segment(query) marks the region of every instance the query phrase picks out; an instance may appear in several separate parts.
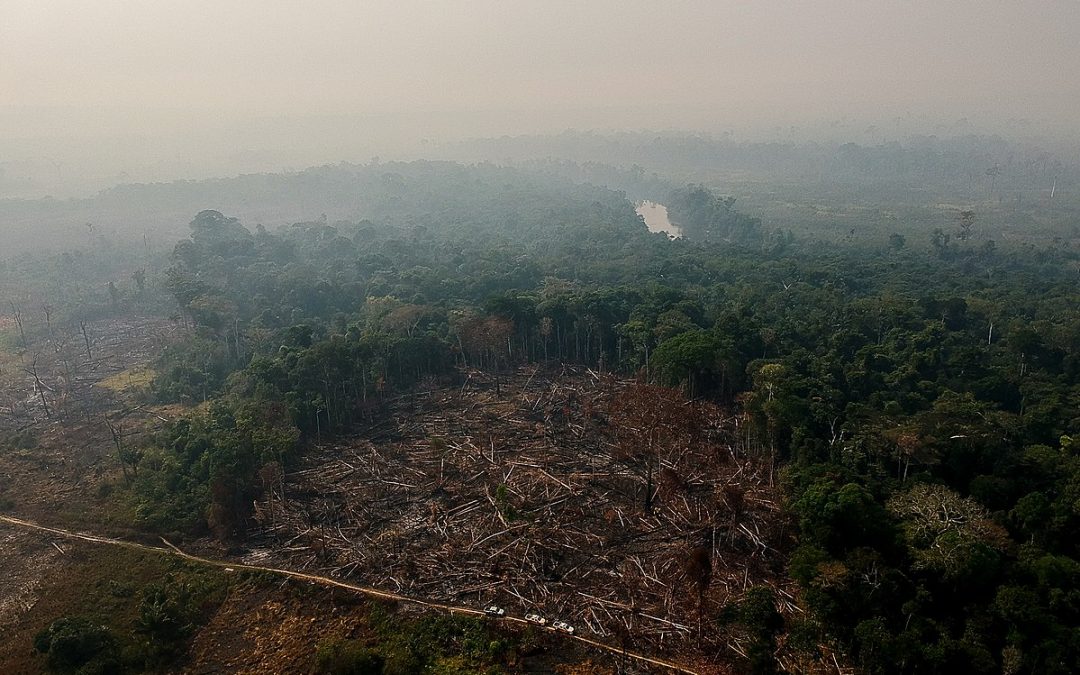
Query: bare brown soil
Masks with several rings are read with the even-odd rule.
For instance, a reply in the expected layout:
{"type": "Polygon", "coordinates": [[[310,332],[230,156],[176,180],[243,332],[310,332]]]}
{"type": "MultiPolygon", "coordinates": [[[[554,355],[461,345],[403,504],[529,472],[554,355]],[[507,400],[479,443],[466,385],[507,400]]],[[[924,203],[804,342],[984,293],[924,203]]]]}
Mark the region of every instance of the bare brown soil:
{"type": "Polygon", "coordinates": [[[4,581],[0,586],[0,643],[18,624],[22,616],[30,611],[39,602],[41,590],[63,565],[61,550],[67,550],[52,545],[43,538],[18,529],[4,528],[0,530],[0,568],[3,572],[4,581]]]}

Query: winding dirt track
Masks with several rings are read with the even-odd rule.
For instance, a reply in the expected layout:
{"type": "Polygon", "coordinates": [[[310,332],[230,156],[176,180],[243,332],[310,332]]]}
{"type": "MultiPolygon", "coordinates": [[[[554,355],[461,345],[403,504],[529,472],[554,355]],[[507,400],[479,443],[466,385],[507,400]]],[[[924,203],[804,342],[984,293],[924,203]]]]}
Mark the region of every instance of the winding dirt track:
{"type": "MultiPolygon", "coordinates": [[[[187,553],[163,538],[164,547],[153,546],[129,541],[45,526],[32,522],[0,514],[0,522],[20,528],[47,533],[57,536],[96,544],[116,546],[161,554],[178,556],[191,561],[213,567],[262,572],[307,581],[321,585],[340,588],[374,597],[413,604],[457,614],[484,616],[484,612],[471,607],[450,605],[427,601],[369,587],[344,582],[330,578],[291,570],[250,565],[228,561],[204,558],[187,553]]],[[[578,641],[604,651],[687,675],[703,675],[697,671],[672,662],[629,651],[581,636],[557,632],[561,637],[578,641]]],[[[534,625],[522,618],[506,616],[498,620],[516,623],[534,625]]]]}

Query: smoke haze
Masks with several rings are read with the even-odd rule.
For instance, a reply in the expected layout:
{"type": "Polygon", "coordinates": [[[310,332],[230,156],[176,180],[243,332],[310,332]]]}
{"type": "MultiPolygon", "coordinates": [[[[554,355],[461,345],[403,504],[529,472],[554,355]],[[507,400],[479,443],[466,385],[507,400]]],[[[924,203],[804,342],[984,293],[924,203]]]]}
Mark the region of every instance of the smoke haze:
{"type": "Polygon", "coordinates": [[[761,138],[836,139],[875,143],[904,134],[989,132],[1074,140],[1080,96],[1080,3],[1067,0],[920,2],[845,1],[738,3],[713,0],[546,2],[373,0],[284,1],[128,0],[4,0],[0,16],[0,197],[81,194],[119,183],[286,169],[379,155],[420,156],[429,145],[474,136],[552,132],[564,129],[684,129],[761,138]]]}

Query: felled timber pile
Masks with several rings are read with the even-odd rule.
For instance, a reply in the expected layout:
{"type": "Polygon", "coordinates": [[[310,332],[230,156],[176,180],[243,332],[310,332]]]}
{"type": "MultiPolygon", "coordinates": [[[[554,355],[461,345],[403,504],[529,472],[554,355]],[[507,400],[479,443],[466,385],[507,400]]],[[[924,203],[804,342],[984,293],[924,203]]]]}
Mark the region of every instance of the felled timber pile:
{"type": "Polygon", "coordinates": [[[705,654],[733,648],[719,635],[712,620],[721,606],[755,584],[774,585],[785,535],[766,461],[746,455],[738,446],[738,421],[713,404],[689,401],[676,391],[569,369],[548,372],[530,368],[500,382],[498,397],[491,376],[471,372],[463,387],[439,388],[388,403],[389,414],[351,442],[326,447],[256,504],[265,548],[260,552],[291,564],[415,596],[463,603],[497,603],[518,617],[531,611],[570,622],[579,632],[656,649],[698,647],[705,654]]]}

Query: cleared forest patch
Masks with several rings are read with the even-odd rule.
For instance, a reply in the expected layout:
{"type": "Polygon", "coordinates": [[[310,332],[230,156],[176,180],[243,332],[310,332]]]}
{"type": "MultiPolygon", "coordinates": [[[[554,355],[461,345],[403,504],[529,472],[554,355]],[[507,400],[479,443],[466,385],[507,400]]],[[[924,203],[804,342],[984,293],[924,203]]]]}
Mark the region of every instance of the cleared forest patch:
{"type": "Polygon", "coordinates": [[[738,639],[719,631],[713,621],[722,607],[756,584],[772,586],[783,604],[792,599],[781,572],[789,535],[767,462],[740,451],[738,419],[714,404],[689,401],[676,391],[573,369],[548,371],[529,366],[498,382],[481,372],[470,373],[463,387],[439,387],[387,401],[379,421],[350,441],[324,446],[290,475],[264,470],[264,494],[256,509],[258,548],[246,556],[249,561],[277,560],[292,567],[358,581],[411,596],[479,606],[496,603],[516,617],[534,613],[571,623],[579,634],[659,652],[697,650],[709,659],[738,652],[738,639]]]}
{"type": "Polygon", "coordinates": [[[177,324],[157,317],[127,317],[52,327],[48,332],[27,335],[26,343],[0,354],[0,505],[5,510],[48,521],[72,524],[115,524],[125,521],[110,499],[110,483],[120,472],[116,443],[133,446],[141,435],[160,426],[164,418],[160,410],[144,404],[140,396],[146,366],[159,354],[163,346],[179,339],[184,330],[177,324]]]}

